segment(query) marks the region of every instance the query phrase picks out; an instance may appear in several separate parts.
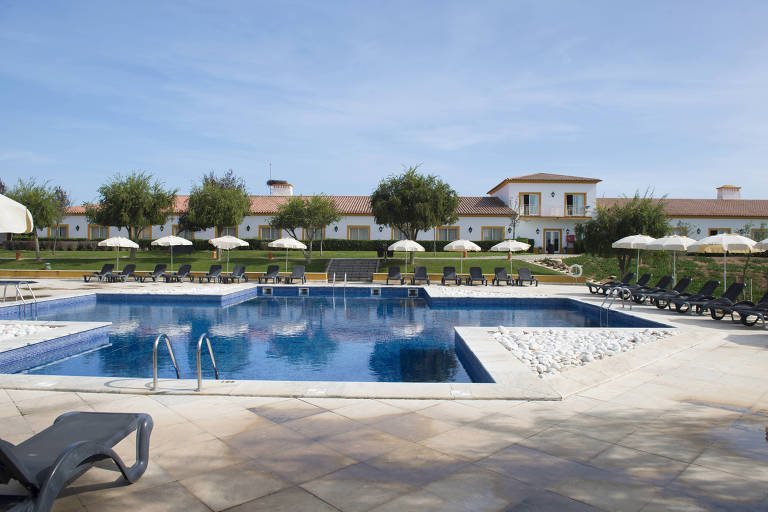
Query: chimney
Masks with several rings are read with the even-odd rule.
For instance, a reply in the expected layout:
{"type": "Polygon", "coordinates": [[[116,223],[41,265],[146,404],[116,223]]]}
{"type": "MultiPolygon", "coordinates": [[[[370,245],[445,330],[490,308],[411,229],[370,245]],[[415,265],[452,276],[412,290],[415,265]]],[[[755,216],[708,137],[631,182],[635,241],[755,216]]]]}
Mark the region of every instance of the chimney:
{"type": "Polygon", "coordinates": [[[731,199],[740,200],[740,191],[741,187],[730,185],[724,185],[717,188],[717,199],[722,199],[726,200],[731,199]]]}
{"type": "Polygon", "coordinates": [[[293,196],[293,185],[284,180],[276,180],[270,179],[267,183],[270,189],[270,195],[275,196],[293,196]]]}

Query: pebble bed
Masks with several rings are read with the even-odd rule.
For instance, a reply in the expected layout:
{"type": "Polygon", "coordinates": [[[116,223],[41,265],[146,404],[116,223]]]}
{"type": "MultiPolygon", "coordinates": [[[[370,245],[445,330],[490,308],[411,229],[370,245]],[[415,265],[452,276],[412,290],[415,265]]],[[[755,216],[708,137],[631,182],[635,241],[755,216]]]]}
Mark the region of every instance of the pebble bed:
{"type": "Polygon", "coordinates": [[[612,330],[608,329],[582,330],[542,328],[538,329],[511,329],[501,326],[492,334],[495,339],[534,371],[542,378],[553,375],[570,367],[583,366],[593,361],[609,357],[632,350],[638,346],[658,341],[673,334],[672,329],[630,329],[612,330]]]}
{"type": "Polygon", "coordinates": [[[37,333],[43,331],[57,327],[53,326],[34,324],[0,324],[0,340],[11,339],[37,333]]]}

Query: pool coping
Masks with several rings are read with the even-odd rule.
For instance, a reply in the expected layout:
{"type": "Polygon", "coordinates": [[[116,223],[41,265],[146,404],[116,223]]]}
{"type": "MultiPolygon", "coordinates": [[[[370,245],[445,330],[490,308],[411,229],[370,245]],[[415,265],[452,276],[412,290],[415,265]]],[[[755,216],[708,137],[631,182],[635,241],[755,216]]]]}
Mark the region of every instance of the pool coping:
{"type": "MultiPolygon", "coordinates": [[[[152,390],[152,379],[138,378],[11,374],[0,374],[0,387],[10,389],[43,390],[143,394],[177,394],[289,397],[451,399],[561,400],[573,394],[609,381],[698,344],[704,338],[693,329],[606,359],[595,361],[582,367],[571,368],[556,375],[540,378],[489,335],[495,327],[468,327],[456,326],[455,331],[457,346],[465,345],[483,369],[496,381],[492,383],[420,383],[244,380],[204,380],[202,390],[197,392],[197,381],[193,379],[160,379],[158,391],[152,390]]],[[[240,289],[224,294],[209,294],[219,298],[212,300],[223,305],[259,295],[258,284],[246,289],[240,289]]],[[[185,294],[148,294],[139,292],[135,293],[125,291],[115,295],[137,295],[161,299],[185,297],[185,294]]],[[[80,300],[96,300],[97,291],[53,300],[75,299],[80,300]]],[[[549,298],[566,298],[592,308],[596,305],[576,297],[555,297],[549,298]]],[[[499,297],[449,297],[463,300],[484,299],[500,300],[499,297]]],[[[659,323],[658,320],[632,314],[628,316],[659,323]]],[[[427,288],[419,286],[421,293],[429,297],[427,288]]],[[[504,297],[509,298],[528,299],[537,297],[504,297]]]]}

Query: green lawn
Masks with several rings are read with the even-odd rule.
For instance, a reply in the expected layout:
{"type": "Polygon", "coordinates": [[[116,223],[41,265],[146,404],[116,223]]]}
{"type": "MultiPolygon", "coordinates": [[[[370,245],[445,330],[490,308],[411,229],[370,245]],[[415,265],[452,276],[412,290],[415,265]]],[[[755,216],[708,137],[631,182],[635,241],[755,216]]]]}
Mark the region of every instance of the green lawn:
{"type": "MultiPolygon", "coordinates": [[[[41,253],[41,261],[35,261],[34,251],[21,251],[22,260],[15,260],[15,251],[0,250],[0,269],[18,269],[41,270],[49,262],[52,270],[99,270],[104,263],[115,263],[115,251],[59,251],[53,256],[48,250],[41,253]]],[[[285,251],[279,250],[272,251],[273,260],[269,260],[269,251],[253,250],[232,250],[230,254],[230,268],[237,264],[246,265],[248,271],[265,271],[268,264],[279,264],[281,271],[285,269],[285,251]]],[[[170,263],[170,250],[156,249],[151,251],[137,251],[135,261],[128,260],[129,251],[120,251],[120,268],[129,263],[136,263],[138,271],[151,271],[157,263],[170,263]]],[[[417,254],[416,265],[426,265],[430,273],[442,273],[443,266],[454,266],[459,270],[461,253],[439,252],[435,255],[431,251],[417,254]]],[[[307,268],[307,272],[324,272],[331,258],[376,258],[375,251],[324,251],[321,257],[319,251],[314,251],[311,265],[307,268]]],[[[506,259],[506,254],[494,254],[495,253],[472,253],[464,260],[464,272],[468,271],[469,266],[479,266],[487,273],[492,273],[495,267],[503,266],[509,269],[509,263],[506,259]]],[[[192,271],[207,271],[211,264],[226,262],[226,253],[223,253],[221,262],[212,259],[212,251],[196,251],[190,255],[174,254],[174,266],[176,270],[182,264],[192,264],[192,271]]],[[[536,274],[557,274],[549,269],[518,260],[512,260],[513,273],[520,266],[528,266],[536,274]]],[[[394,258],[382,262],[379,272],[387,272],[388,264],[399,265],[403,271],[406,253],[396,253],[394,258]]],[[[305,264],[305,260],[301,251],[288,251],[288,270],[295,264],[305,264]]],[[[409,270],[413,267],[409,263],[409,270]]]]}
{"type": "MultiPolygon", "coordinates": [[[[693,281],[687,290],[697,291],[705,281],[712,279],[722,282],[723,276],[723,260],[721,256],[709,257],[694,255],[677,255],[677,278],[690,277],[693,281]]],[[[616,258],[600,258],[588,255],[563,259],[567,265],[577,263],[583,266],[585,276],[589,279],[595,280],[604,278],[610,275],[619,276],[619,270],[616,258]]],[[[746,276],[746,298],[749,299],[749,288],[751,279],[753,300],[759,300],[768,288],[768,258],[751,256],[746,276]]],[[[665,274],[672,274],[672,255],[668,253],[647,251],[641,251],[640,275],[650,271],[653,275],[652,284],[665,274]]],[[[739,257],[729,256],[727,260],[727,284],[741,280],[746,257],[739,257]]],[[[635,271],[635,260],[628,271],[635,271]]],[[[722,287],[717,292],[717,296],[723,292],[722,287]]]]}

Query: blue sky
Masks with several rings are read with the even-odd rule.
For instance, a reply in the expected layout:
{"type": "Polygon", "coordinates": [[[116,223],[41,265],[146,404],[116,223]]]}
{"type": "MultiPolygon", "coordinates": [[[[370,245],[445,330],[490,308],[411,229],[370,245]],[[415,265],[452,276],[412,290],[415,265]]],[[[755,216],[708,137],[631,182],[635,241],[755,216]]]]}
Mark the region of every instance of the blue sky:
{"type": "Polygon", "coordinates": [[[147,169],[184,193],[207,171],[232,169],[246,178],[251,193],[264,193],[269,160],[275,177],[290,180],[298,193],[369,194],[381,178],[413,163],[451,183],[461,195],[481,195],[505,177],[531,172],[555,172],[601,178],[599,195],[614,196],[649,187],[671,197],[714,197],[714,187],[727,183],[743,186],[742,197],[768,198],[768,2],[675,1],[648,2],[552,1],[450,2],[446,1],[116,2],[33,2],[0,0],[0,176],[7,184],[31,175],[66,187],[78,203],[96,198],[96,188],[114,173],[147,169]]]}

